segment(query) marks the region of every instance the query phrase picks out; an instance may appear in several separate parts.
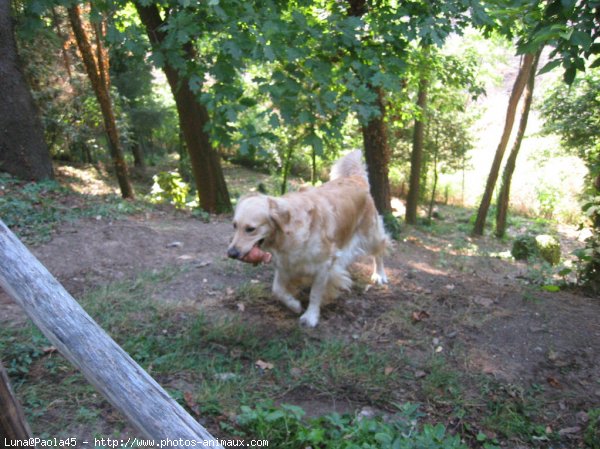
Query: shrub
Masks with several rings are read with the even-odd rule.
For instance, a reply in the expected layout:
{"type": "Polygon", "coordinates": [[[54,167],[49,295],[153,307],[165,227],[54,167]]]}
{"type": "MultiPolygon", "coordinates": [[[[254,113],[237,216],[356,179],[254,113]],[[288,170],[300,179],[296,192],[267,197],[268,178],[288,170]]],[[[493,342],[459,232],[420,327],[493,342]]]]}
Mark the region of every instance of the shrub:
{"type": "Polygon", "coordinates": [[[512,256],[517,260],[527,260],[534,256],[536,252],[536,242],[534,237],[530,235],[523,235],[519,236],[514,240],[511,251],[512,256]]]}
{"type": "Polygon", "coordinates": [[[557,239],[549,235],[539,235],[535,237],[536,247],[539,255],[542,259],[546,261],[552,265],[556,265],[559,263],[561,254],[560,245],[557,239]]]}
{"type": "Polygon", "coordinates": [[[179,208],[185,207],[187,203],[187,199],[190,189],[189,185],[185,182],[177,171],[173,171],[169,172],[160,172],[152,177],[154,182],[151,191],[151,200],[154,202],[168,202],[179,208]]]}
{"type": "Polygon", "coordinates": [[[394,240],[399,240],[401,231],[401,227],[400,222],[391,212],[387,212],[383,217],[384,228],[390,237],[394,240]]]}
{"type": "Polygon", "coordinates": [[[538,257],[551,264],[552,265],[556,265],[559,263],[561,254],[560,244],[556,238],[545,234],[534,236],[528,234],[517,237],[513,243],[511,251],[512,256],[517,260],[527,260],[538,257]]]}

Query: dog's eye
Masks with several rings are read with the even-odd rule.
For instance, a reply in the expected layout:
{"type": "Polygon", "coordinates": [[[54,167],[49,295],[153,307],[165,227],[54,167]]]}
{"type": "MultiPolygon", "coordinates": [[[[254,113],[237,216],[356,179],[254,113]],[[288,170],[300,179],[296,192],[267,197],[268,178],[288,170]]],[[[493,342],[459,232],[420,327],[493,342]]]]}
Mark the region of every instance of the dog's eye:
{"type": "Polygon", "coordinates": [[[245,230],[247,233],[251,233],[255,231],[256,229],[255,227],[247,226],[245,229],[245,230]]]}

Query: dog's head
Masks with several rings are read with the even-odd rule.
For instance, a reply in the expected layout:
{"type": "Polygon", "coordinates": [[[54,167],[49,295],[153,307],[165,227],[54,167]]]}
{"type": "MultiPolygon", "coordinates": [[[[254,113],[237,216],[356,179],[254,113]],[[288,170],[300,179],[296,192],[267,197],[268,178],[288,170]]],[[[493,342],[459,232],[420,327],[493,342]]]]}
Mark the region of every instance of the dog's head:
{"type": "Polygon", "coordinates": [[[250,252],[255,247],[260,247],[265,244],[270,247],[273,245],[276,235],[289,220],[289,212],[282,207],[279,200],[262,194],[252,194],[244,197],[239,201],[236,207],[233,220],[234,235],[227,251],[228,257],[243,260],[250,252]]]}

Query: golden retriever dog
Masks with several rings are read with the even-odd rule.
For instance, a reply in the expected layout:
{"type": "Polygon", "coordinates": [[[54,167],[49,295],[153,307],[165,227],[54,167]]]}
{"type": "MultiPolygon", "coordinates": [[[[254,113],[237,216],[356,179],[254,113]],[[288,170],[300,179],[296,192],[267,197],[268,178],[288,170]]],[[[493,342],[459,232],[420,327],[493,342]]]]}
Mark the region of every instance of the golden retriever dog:
{"type": "Polygon", "coordinates": [[[278,197],[252,193],[241,198],[235,210],[233,221],[234,235],[227,252],[229,257],[252,263],[274,261],[275,271],[272,289],[273,295],[294,312],[300,314],[304,309],[295,296],[301,288],[310,287],[309,305],[300,318],[300,324],[309,327],[314,327],[319,323],[321,302],[336,298],[342,290],[349,290],[352,283],[347,268],[360,255],[371,255],[374,259],[372,281],[378,284],[388,283],[382,257],[388,241],[381,218],[378,214],[369,191],[367,175],[360,151],[354,151],[337,161],[332,168],[329,181],[322,186],[304,189],[278,197]]]}

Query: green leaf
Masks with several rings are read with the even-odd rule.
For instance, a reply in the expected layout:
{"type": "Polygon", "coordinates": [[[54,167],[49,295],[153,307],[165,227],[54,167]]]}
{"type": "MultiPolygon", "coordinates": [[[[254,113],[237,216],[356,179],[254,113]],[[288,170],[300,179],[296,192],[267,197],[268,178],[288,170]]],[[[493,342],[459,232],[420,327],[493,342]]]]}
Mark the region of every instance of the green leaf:
{"type": "Polygon", "coordinates": [[[591,46],[593,42],[592,38],[586,33],[582,31],[574,30],[569,39],[571,43],[580,47],[584,50],[588,50],[591,46]]]}
{"type": "Polygon", "coordinates": [[[575,78],[576,74],[577,71],[575,67],[570,67],[565,70],[564,76],[564,80],[568,85],[572,84],[575,78]]]}
{"type": "Polygon", "coordinates": [[[563,276],[563,277],[568,275],[574,271],[570,268],[564,268],[557,273],[559,276],[563,276]]]}
{"type": "Polygon", "coordinates": [[[549,292],[558,292],[560,291],[560,287],[555,285],[544,285],[543,287],[542,285],[542,290],[549,292]]]}
{"type": "Polygon", "coordinates": [[[549,72],[561,64],[562,60],[553,60],[544,65],[544,67],[538,71],[538,75],[540,75],[549,72]]]}

